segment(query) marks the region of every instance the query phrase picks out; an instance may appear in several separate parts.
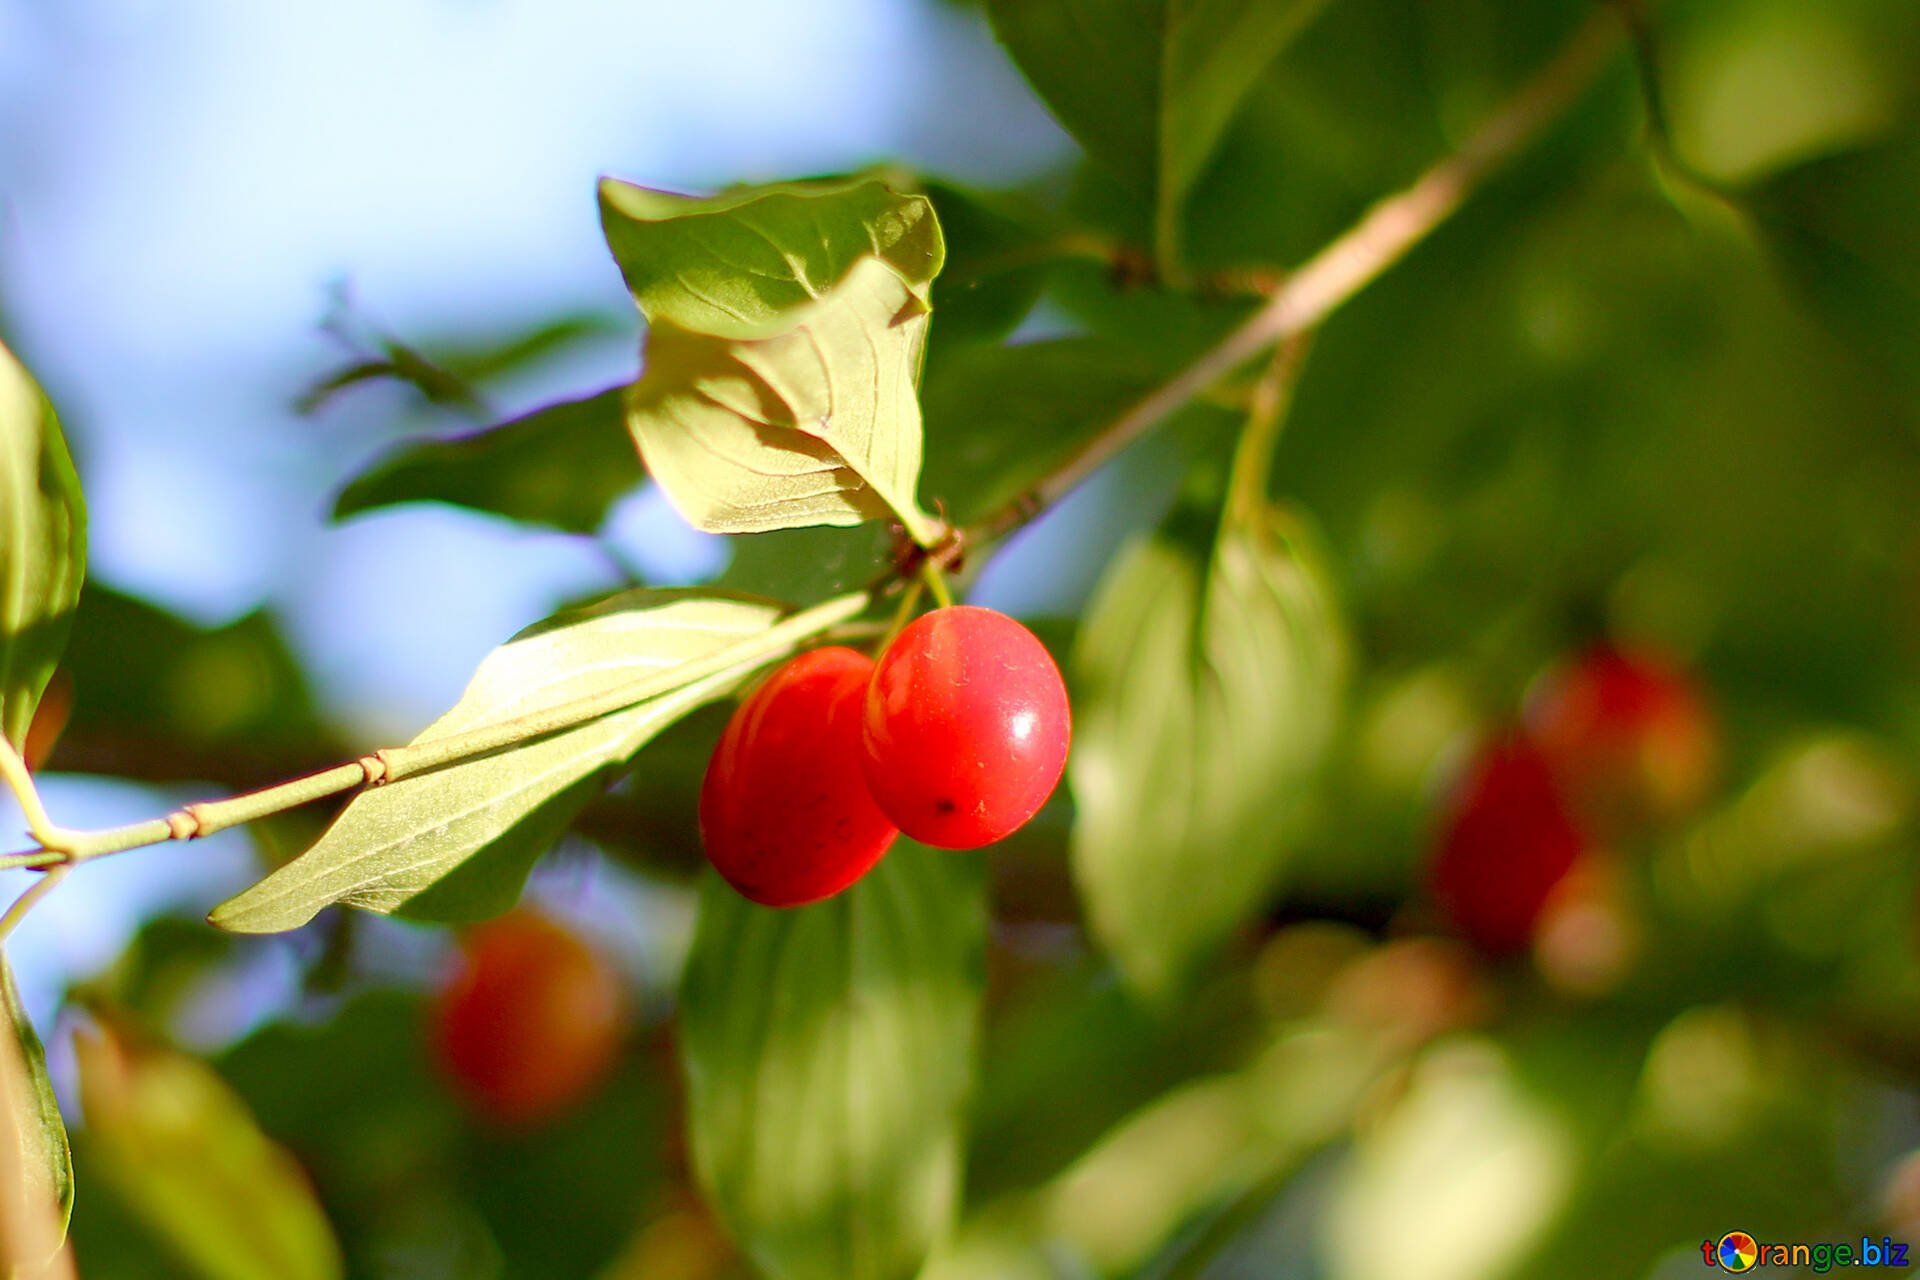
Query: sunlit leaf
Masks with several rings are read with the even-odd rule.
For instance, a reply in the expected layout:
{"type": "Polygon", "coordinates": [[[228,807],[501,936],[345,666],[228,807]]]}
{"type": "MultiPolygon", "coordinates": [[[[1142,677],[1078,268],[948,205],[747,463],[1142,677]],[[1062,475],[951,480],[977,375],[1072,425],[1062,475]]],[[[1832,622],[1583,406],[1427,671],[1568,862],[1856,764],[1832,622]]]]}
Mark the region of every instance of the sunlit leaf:
{"type": "Polygon", "coordinates": [[[1240,104],[1266,67],[1321,8],[1324,0],[990,0],[988,7],[997,34],[1038,93],[1089,153],[1137,190],[1153,193],[1163,250],[1176,248],[1180,207],[1220,143],[1240,104]]]}
{"type": "Polygon", "coordinates": [[[624,385],[582,399],[557,402],[486,430],[456,437],[408,443],[380,457],[345,487],[333,508],[336,519],[395,504],[433,500],[580,533],[597,531],[613,503],[641,483],[643,472],[624,426],[624,385]]]}
{"type": "Polygon", "coordinates": [[[64,644],[84,573],[86,549],[86,514],[79,483],[56,414],[39,386],[4,345],[0,345],[0,556],[0,734],[17,747],[22,746],[39,699],[64,644]]]}
{"type": "Polygon", "coordinates": [[[191,1274],[210,1280],[329,1280],[344,1274],[339,1247],[304,1172],[289,1154],[263,1134],[242,1102],[215,1072],[192,1058],[101,1026],[77,1034],[75,1047],[86,1126],[87,1167],[110,1183],[115,1194],[154,1237],[164,1242],[191,1274]]]}
{"type": "Polygon", "coordinates": [[[629,424],[650,472],[679,512],[697,527],[714,532],[755,532],[808,524],[850,524],[873,518],[899,518],[921,537],[933,526],[914,500],[921,459],[921,420],[916,391],[929,311],[923,288],[878,257],[864,257],[827,293],[764,324],[733,324],[701,333],[660,318],[649,327],[645,370],[629,399],[629,424]]]}
{"type": "Polygon", "coordinates": [[[1272,511],[1223,531],[1208,568],[1188,550],[1162,537],[1137,544],[1115,561],[1090,611],[1076,653],[1076,740],[1068,769],[1077,808],[1071,858],[1095,934],[1137,989],[1160,996],[1177,986],[1231,929],[1264,906],[1299,830],[1309,783],[1332,737],[1345,679],[1346,646],[1322,561],[1296,520],[1272,511]]]}
{"type": "Polygon", "coordinates": [[[689,1127],[695,1170],[709,1198],[740,1244],[774,1280],[897,1280],[914,1274],[952,1219],[961,1186],[961,1106],[972,1081],[984,941],[983,879],[978,861],[901,843],[867,878],[833,900],[786,912],[757,907],[709,876],[683,988],[683,1047],[689,1079],[689,1127]]]}
{"type": "MultiPolygon", "coordinates": [[[[0,1105],[7,1109],[6,1123],[0,1131],[14,1149],[1,1158],[9,1168],[1,1185],[10,1197],[18,1194],[23,1202],[0,1209],[0,1222],[24,1229],[28,1236],[46,1234],[52,1239],[36,1241],[36,1252],[49,1255],[57,1248],[72,1211],[74,1180],[67,1133],[47,1070],[43,1045],[20,1000],[10,961],[0,951],[0,997],[11,1025],[12,1044],[0,1069],[0,1105]]],[[[4,1246],[25,1242],[9,1240],[10,1232],[0,1232],[0,1263],[13,1261],[4,1246]]]]}
{"type": "MultiPolygon", "coordinates": [[[[722,670],[697,673],[623,710],[489,754],[371,788],[359,794],[312,849],[212,912],[212,923],[237,932],[271,932],[297,927],[333,903],[435,918],[471,918],[496,913],[512,903],[529,868],[591,796],[601,771],[622,762],[665,725],[730,689],[759,665],[792,649],[803,636],[773,629],[781,613],[772,603],[677,592],[630,591],[556,617],[527,630],[484,660],[457,706],[413,740],[419,745],[549,710],[652,677],[671,680],[674,668],[726,650],[739,656],[722,670]]],[[[813,613],[822,628],[859,610],[865,596],[853,596],[813,613]]]]}
{"type": "Polygon", "coordinates": [[[880,257],[917,288],[924,288],[940,270],[944,253],[939,230],[926,197],[900,194],[871,179],[748,188],[700,199],[608,180],[600,184],[601,217],[608,244],[648,324],[667,323],[699,332],[723,332],[766,323],[827,293],[862,257],[880,257]]]}

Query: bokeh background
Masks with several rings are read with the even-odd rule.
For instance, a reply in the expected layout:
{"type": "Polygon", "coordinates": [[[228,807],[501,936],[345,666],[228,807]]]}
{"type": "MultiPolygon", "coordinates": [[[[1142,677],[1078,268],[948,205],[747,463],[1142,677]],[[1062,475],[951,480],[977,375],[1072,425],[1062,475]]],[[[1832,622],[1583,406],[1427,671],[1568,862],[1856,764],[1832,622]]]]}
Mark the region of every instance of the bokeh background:
{"type": "MultiPolygon", "coordinates": [[[[1593,103],[1335,323],[1312,358],[1275,478],[1323,526],[1357,633],[1358,687],[1324,810],[1264,924],[1177,1016],[1128,1002],[1080,931],[1062,873],[1063,812],[997,865],[993,1005],[960,1275],[1434,1276],[1695,1274],[1699,1238],[1735,1228],[1810,1240],[1920,1228],[1920,982],[1913,976],[1920,452],[1913,387],[1920,183],[1909,160],[1857,180],[1804,169],[1815,158],[1904,137],[1920,90],[1920,22],[1901,0],[1676,0],[1658,6],[1660,131],[1625,56],[1593,103]],[[1432,924],[1417,890],[1437,804],[1477,742],[1512,719],[1543,668],[1599,634],[1656,646],[1695,675],[1724,727],[1719,786],[1686,821],[1644,837],[1629,876],[1657,900],[1629,995],[1595,996],[1585,968],[1518,975],[1407,942],[1432,924]],[[1375,1045],[1326,1042],[1356,1022],[1416,1039],[1456,1021],[1485,1026],[1376,1081],[1375,1045]],[[1250,1106],[1280,1109],[1273,1150],[1237,1143],[1250,1106]],[[1873,251],[1839,263],[1808,223],[1873,251]]],[[[893,163],[1136,230],[967,5],[910,0],[666,4],[441,0],[330,5],[0,0],[0,330],[60,404],[91,508],[91,595],[76,629],[77,714],[45,790],[65,822],[103,826],[408,736],[450,704],[487,650],[564,602],[625,584],[706,581],[730,554],[641,489],[593,537],[558,534],[429,503],[329,521],[339,487],[396,440],[469,428],[633,377],[640,326],[600,237],[592,186],[601,173],[683,191],[893,163]],[[396,339],[474,377],[481,403],[438,403],[393,378],[309,392],[396,339]]],[[[443,971],[446,932],[370,918],[234,945],[196,919],[312,832],[298,820],[84,867],[8,945],[34,1020],[54,1028],[74,984],[141,1007],[173,1039],[220,1062],[273,1134],[312,1162],[359,1272],[380,1275],[721,1275],[740,1267],[675,1180],[664,1019],[691,926],[684,858],[659,876],[569,837],[529,891],[619,960],[647,1016],[621,1084],[545,1148],[473,1133],[409,1048],[415,996],[443,971]],[[321,1153],[329,1078],[391,1083],[358,1117],[352,1158],[321,1153]],[[567,1212],[531,1213],[542,1178],[600,1183],[567,1212]],[[423,1176],[408,1152],[439,1143],[460,1168],[423,1176]],[[573,1248],[528,1269],[557,1233],[573,1248]],[[420,1187],[402,1212],[367,1206],[420,1187]]],[[[1551,43],[1506,3],[1331,0],[1311,39],[1274,69],[1195,197],[1194,253],[1218,266],[1288,266],[1460,137],[1551,43]]],[[[1132,456],[997,557],[974,596],[1068,633],[1122,536],[1153,524],[1215,462],[1204,421],[1132,456]]],[[[1015,339],[1097,330],[1164,359],[1218,319],[1137,296],[1092,269],[1053,283],[1015,339]]],[[[83,1275],[176,1275],[167,1253],[83,1183],[76,1225],[83,1275]]],[[[54,1079],[71,1104],[71,1049],[51,1035],[54,1079]]]]}

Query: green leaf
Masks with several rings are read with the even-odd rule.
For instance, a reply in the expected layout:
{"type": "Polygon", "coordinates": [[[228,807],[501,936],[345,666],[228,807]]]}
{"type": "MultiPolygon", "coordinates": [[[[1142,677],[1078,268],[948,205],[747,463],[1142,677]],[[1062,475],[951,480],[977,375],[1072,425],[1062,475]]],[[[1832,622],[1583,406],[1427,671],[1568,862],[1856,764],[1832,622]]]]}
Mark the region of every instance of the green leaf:
{"type": "Polygon", "coordinates": [[[929,313],[924,289],[878,257],[863,257],[831,291],[768,322],[728,326],[702,333],[659,318],[648,329],[645,372],[630,396],[628,422],[649,470],[675,507],[696,527],[716,533],[756,532],[810,524],[842,525],[895,516],[926,543],[935,525],[914,502],[921,461],[921,420],[916,390],[929,313]]]}
{"type": "Polygon", "coordinates": [[[690,1141],[699,1183],[739,1243],[774,1280],[900,1280],[915,1273],[952,1221],[961,1185],[961,1108],[970,1090],[983,977],[984,885],[980,861],[901,843],[873,872],[843,895],[813,906],[783,912],[754,906],[709,875],[682,992],[682,1047],[688,1075],[690,1141]]]}
{"type": "Polygon", "coordinates": [[[331,1280],[344,1274],[339,1245],[296,1160],[261,1132],[247,1108],[218,1075],[197,1060],[162,1047],[137,1042],[108,1027],[78,1033],[75,1048],[83,1106],[88,1167],[108,1182],[132,1214],[195,1275],[210,1280],[331,1280]]]}
{"type": "MultiPolygon", "coordinates": [[[[417,746],[528,717],[641,682],[665,681],[662,692],[572,728],[527,739],[488,755],[407,776],[359,793],[313,848],[212,912],[212,923],[235,932],[273,932],[297,927],[334,902],[434,919],[465,919],[494,914],[512,904],[528,870],[593,794],[601,771],[624,761],[654,734],[695,707],[725,694],[753,670],[806,638],[791,626],[775,629],[781,613],[773,603],[638,589],[559,615],[524,632],[484,660],[457,706],[413,740],[417,746]],[[725,651],[728,665],[700,664],[725,651]]],[[[857,594],[808,612],[806,626],[821,629],[860,610],[866,597],[857,594]]]]}
{"type": "Polygon", "coordinates": [[[483,431],[443,439],[408,443],[383,455],[347,485],[336,501],[333,514],[337,520],[368,510],[409,502],[442,502],[578,533],[592,533],[600,527],[614,502],[641,483],[644,474],[624,426],[624,385],[581,399],[557,402],[483,431]]]}
{"type": "Polygon", "coordinates": [[[930,179],[922,187],[935,206],[946,249],[946,263],[934,295],[939,317],[938,332],[943,346],[956,340],[994,340],[1005,336],[1027,315],[1043,289],[1050,264],[1066,254],[1066,238],[1048,217],[999,193],[980,192],[946,180],[930,179]]]}
{"type": "Polygon", "coordinates": [[[22,747],[38,701],[63,647],[84,573],[86,545],[86,514],[80,487],[55,411],[36,382],[5,346],[0,344],[0,733],[17,748],[22,747]]]}
{"type": "MultiPolygon", "coordinates": [[[[13,1060],[24,1072],[19,1082],[10,1068],[4,1077],[9,1095],[17,1082],[25,1085],[26,1097],[7,1099],[10,1135],[18,1144],[14,1159],[25,1176],[23,1189],[57,1210],[57,1231],[64,1234],[73,1209],[74,1181],[68,1136],[47,1070],[43,1045],[28,1017],[19,995],[9,959],[0,951],[0,997],[11,1024],[17,1055],[13,1060]]],[[[6,1221],[19,1222],[18,1214],[8,1213],[6,1221]]]]}
{"type": "Polygon", "coordinates": [[[1041,97],[1090,154],[1136,190],[1153,193],[1160,256],[1177,255],[1178,223],[1185,198],[1206,168],[1245,97],[1267,67],[1318,12],[1325,0],[989,0],[988,8],[996,33],[1041,97]]]}
{"type": "Polygon", "coordinates": [[[649,324],[667,323],[698,332],[718,333],[764,324],[827,293],[864,257],[880,257],[920,291],[939,273],[945,255],[940,231],[926,197],[899,194],[873,179],[746,188],[709,198],[689,197],[606,179],[599,186],[604,234],[629,288],[649,324]]]}
{"type": "Polygon", "coordinates": [[[1912,212],[1920,203],[1920,135],[1820,159],[1788,169],[1748,195],[1748,202],[1784,269],[1819,311],[1844,335],[1861,341],[1892,371],[1910,380],[1920,358],[1920,252],[1912,233],[1912,212]]]}
{"type": "Polygon", "coordinates": [[[1303,822],[1308,786],[1334,733],[1345,681],[1346,647],[1322,558],[1295,519],[1269,510],[1243,526],[1223,529],[1208,569],[1189,551],[1160,536],[1135,545],[1115,560],[1082,628],[1073,666],[1077,679],[1075,747],[1068,766],[1077,809],[1070,854],[1093,931],[1135,988],[1157,998],[1177,988],[1226,934],[1264,905],[1303,822]]]}
{"type": "Polygon", "coordinates": [[[922,397],[926,423],[927,471],[951,521],[966,525],[1019,496],[1060,463],[1074,447],[1150,391],[1163,375],[1155,365],[1114,342],[1092,338],[1068,338],[1012,346],[968,347],[931,365],[922,397]]]}

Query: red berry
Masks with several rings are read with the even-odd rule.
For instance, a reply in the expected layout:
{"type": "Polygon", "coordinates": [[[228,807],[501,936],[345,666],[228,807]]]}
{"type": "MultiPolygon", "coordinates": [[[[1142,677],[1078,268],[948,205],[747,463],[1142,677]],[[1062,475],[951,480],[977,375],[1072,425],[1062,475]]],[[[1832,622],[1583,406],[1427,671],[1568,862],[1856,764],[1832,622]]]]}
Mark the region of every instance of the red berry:
{"type": "Polygon", "coordinates": [[[862,776],[860,761],[860,703],[875,665],[867,656],[845,647],[827,647],[799,655],[776,670],[735,712],[722,734],[708,768],[701,793],[700,818],[705,851],[714,868],[742,895],[765,906],[792,907],[827,898],[849,887],[875,865],[899,833],[877,806],[862,776]]]}
{"type": "Polygon", "coordinates": [[[1545,678],[1528,704],[1528,727],[1568,794],[1587,816],[1609,826],[1677,817],[1698,805],[1709,790],[1717,765],[1718,733],[1700,691],[1685,673],[1655,655],[1598,646],[1545,678]]]}
{"type": "Polygon", "coordinates": [[[866,694],[863,744],[866,779],[881,809],[911,838],[942,848],[972,848],[1001,839],[1027,822],[1047,800],[1062,775],[1070,743],[1070,714],[1066,692],[1056,664],[1035,635],[1015,620],[989,609],[960,605],[929,612],[905,628],[882,655],[866,694]]]}
{"type": "Polygon", "coordinates": [[[501,1124],[522,1128],[551,1118],[588,1096],[615,1059],[623,1028],[626,1007],[619,977],[607,961],[568,931],[539,915],[522,910],[475,927],[463,939],[459,967],[436,1001],[431,1027],[436,1055],[447,1077],[478,1111],[501,1124]]]}
{"type": "Polygon", "coordinates": [[[1461,933],[1488,953],[1507,954],[1526,948],[1550,896],[1581,855],[1585,842],[1564,804],[1546,760],[1536,747],[1521,739],[1510,739],[1485,750],[1475,761],[1445,815],[1437,851],[1428,873],[1434,898],[1461,933]]]}

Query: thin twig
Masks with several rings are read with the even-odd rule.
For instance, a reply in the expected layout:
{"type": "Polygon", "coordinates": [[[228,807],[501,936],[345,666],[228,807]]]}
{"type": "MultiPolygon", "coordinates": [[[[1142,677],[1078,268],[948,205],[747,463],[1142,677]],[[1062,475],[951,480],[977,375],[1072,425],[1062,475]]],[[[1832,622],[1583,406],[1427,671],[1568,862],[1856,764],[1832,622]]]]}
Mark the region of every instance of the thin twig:
{"type": "Polygon", "coordinates": [[[869,595],[858,591],[796,613],[766,631],[602,693],[472,730],[406,746],[381,749],[361,758],[287,782],[220,800],[190,804],[161,818],[96,831],[68,831],[48,824],[47,832],[34,832],[43,849],[0,857],[0,870],[56,867],[139,847],[203,836],[340,793],[448,767],[613,714],[693,682],[737,670],[750,671],[786,642],[803,640],[853,616],[868,605],[869,595]]]}
{"type": "Polygon", "coordinates": [[[920,567],[920,575],[938,606],[942,608],[949,608],[953,606],[954,600],[941,567],[932,558],[923,561],[920,567]]]}
{"type": "Polygon", "coordinates": [[[1455,152],[1428,170],[1412,185],[1372,206],[1361,220],[1290,275],[1269,302],[1209,351],[1093,436],[1055,472],[982,523],[970,536],[991,539],[1012,531],[1055,502],[1151,428],[1240,365],[1288,338],[1308,331],[1401,258],[1445,220],[1490,173],[1511,158],[1579,97],[1611,56],[1621,37],[1617,15],[1602,7],[1580,27],[1567,44],[1455,152]]]}
{"type": "Polygon", "coordinates": [[[54,867],[28,887],[0,917],[0,943],[4,941],[37,903],[53,890],[71,869],[67,865],[54,867]]]}

